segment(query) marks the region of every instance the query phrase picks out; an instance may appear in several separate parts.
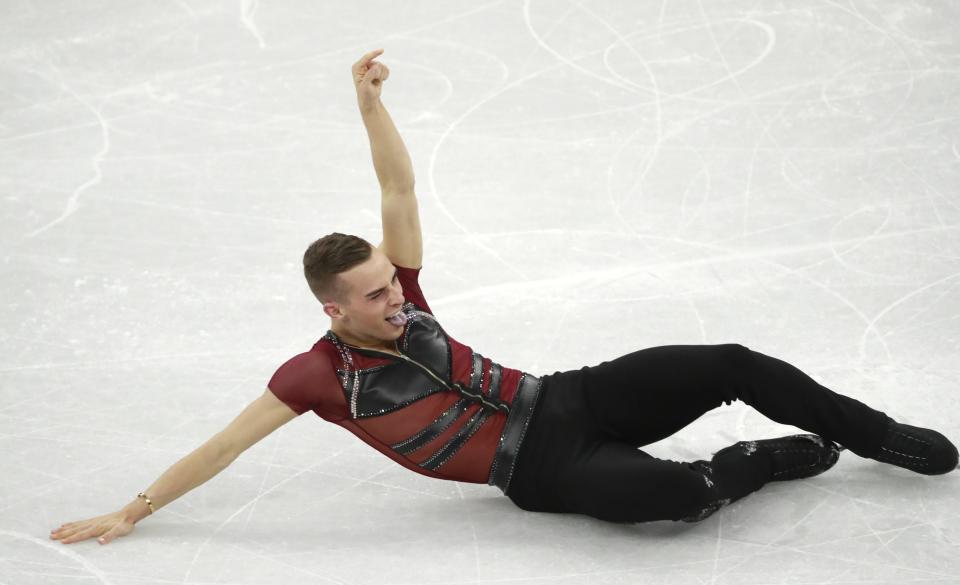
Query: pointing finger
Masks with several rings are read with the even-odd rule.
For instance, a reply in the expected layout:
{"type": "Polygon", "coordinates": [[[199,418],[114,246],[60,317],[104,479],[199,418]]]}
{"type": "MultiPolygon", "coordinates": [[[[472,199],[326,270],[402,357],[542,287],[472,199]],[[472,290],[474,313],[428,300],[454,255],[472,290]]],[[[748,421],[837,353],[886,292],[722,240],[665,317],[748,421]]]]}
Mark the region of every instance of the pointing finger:
{"type": "Polygon", "coordinates": [[[360,60],[356,62],[355,67],[363,66],[368,65],[369,61],[375,58],[384,52],[384,49],[380,48],[369,52],[364,55],[360,60]]]}

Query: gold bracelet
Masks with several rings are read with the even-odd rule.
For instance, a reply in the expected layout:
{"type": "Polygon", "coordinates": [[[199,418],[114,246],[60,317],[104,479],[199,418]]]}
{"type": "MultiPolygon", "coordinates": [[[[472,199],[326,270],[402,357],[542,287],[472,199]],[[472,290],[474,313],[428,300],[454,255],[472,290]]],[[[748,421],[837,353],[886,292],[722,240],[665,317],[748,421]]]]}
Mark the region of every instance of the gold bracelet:
{"type": "Polygon", "coordinates": [[[154,512],[154,507],[150,499],[142,492],[141,492],[137,494],[138,499],[139,498],[143,498],[148,506],[150,510],[151,516],[154,512]]]}

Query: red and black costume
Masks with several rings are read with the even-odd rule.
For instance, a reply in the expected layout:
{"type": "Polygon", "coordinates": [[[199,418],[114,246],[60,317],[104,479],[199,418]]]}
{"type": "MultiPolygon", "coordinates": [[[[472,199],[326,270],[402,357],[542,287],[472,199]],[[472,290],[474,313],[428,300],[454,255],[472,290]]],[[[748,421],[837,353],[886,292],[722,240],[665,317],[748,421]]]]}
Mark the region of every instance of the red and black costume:
{"type": "Polygon", "coordinates": [[[506,493],[524,436],[541,389],[541,378],[497,363],[453,339],[439,324],[424,298],[418,282],[420,269],[396,266],[406,302],[401,309],[408,319],[396,346],[402,356],[348,345],[330,330],[307,351],[293,357],[277,369],[267,387],[298,414],[311,410],[323,419],[342,426],[379,451],[409,469],[434,478],[494,485],[506,493]]]}

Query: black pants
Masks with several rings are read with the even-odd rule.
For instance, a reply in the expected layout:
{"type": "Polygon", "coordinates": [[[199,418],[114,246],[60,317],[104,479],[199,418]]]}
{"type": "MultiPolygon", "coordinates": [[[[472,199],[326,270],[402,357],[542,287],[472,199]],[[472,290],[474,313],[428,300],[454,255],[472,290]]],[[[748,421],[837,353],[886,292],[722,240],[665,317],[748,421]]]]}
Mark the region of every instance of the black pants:
{"type": "Polygon", "coordinates": [[[672,435],[712,409],[739,399],[776,422],[792,425],[838,443],[857,455],[870,458],[879,451],[888,417],[884,413],[824,387],[791,364],[736,344],[712,345],[670,345],[646,348],[593,366],[543,376],[542,390],[522,444],[507,495],[521,509],[532,511],[580,513],[615,522],[666,520],[700,521],[721,506],[758,489],[770,479],[770,458],[747,457],[727,465],[726,475],[718,474],[710,482],[695,463],[658,459],[637,448],[672,435]]]}

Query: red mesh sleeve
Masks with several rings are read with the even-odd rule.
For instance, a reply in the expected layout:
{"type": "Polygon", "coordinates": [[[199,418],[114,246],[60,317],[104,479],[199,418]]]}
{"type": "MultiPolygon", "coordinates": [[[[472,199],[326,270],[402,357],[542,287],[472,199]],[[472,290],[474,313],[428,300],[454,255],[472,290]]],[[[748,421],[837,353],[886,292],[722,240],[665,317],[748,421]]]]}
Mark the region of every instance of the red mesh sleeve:
{"type": "Polygon", "coordinates": [[[299,415],[309,410],[323,407],[324,388],[329,388],[331,384],[339,388],[339,383],[329,358],[321,352],[309,351],[297,355],[287,361],[276,370],[268,384],[270,391],[299,415]]]}
{"type": "Polygon", "coordinates": [[[406,302],[412,302],[416,305],[432,315],[433,313],[425,299],[419,284],[419,274],[422,268],[411,268],[394,265],[398,271],[398,278],[403,289],[404,298],[406,302]]]}

